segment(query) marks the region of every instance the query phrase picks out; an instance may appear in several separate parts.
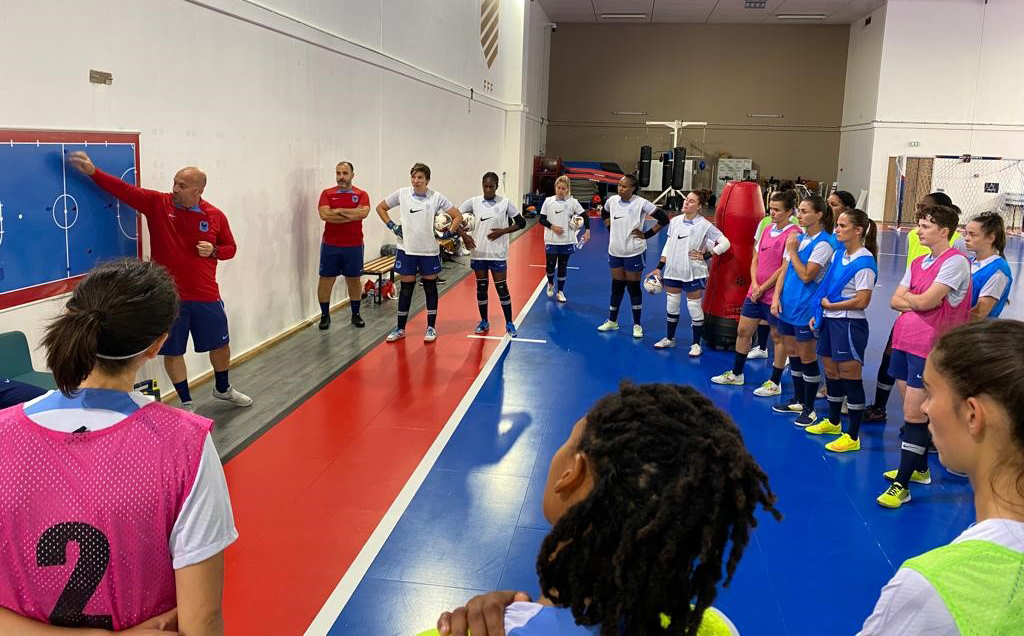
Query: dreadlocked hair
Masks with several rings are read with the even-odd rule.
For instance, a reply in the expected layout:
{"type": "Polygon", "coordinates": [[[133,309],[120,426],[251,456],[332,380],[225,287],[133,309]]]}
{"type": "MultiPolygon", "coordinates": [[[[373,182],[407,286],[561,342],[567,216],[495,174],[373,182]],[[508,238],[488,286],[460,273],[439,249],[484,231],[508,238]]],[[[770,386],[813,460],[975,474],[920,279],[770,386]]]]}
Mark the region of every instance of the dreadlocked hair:
{"type": "Polygon", "coordinates": [[[739,429],[723,411],[692,387],[669,384],[635,384],[623,380],[618,393],[604,397],[587,413],[577,451],[585,455],[593,473],[594,485],[587,498],[571,507],[555,524],[541,546],[537,566],[542,591],[556,605],[570,608],[579,625],[601,625],[601,636],[645,634],[695,636],[705,611],[714,600],[724,561],[728,586],[748,542],[758,504],[780,520],[766,475],[745,447],[739,429]],[[671,617],[669,627],[662,629],[661,613],[671,617]]]}

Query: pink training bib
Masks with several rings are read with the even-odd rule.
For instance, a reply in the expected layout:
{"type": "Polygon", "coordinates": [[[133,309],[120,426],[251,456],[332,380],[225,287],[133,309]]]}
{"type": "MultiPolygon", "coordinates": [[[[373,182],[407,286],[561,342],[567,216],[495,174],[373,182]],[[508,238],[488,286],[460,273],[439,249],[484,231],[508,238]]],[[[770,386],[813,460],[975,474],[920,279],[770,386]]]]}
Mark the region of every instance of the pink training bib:
{"type": "Polygon", "coordinates": [[[153,402],[111,427],[93,432],[68,434],[44,428],[27,418],[21,405],[0,411],[0,605],[28,618],[69,627],[89,627],[119,630],[129,628],[176,606],[175,582],[169,545],[171,531],[196,478],[204,443],[212,424],[210,420],[153,402]]]}
{"type": "MultiPolygon", "coordinates": [[[[970,287],[963,301],[956,307],[951,306],[947,295],[935,309],[922,312],[904,312],[899,315],[895,323],[893,337],[893,349],[903,351],[923,358],[927,357],[938,338],[952,327],[967,322],[970,317],[970,287]]],[[[961,252],[949,248],[926,269],[922,266],[927,255],[916,258],[911,264],[911,280],[910,291],[914,294],[922,294],[933,284],[943,264],[951,258],[966,258],[961,252]]]]}
{"type": "MultiPolygon", "coordinates": [[[[795,232],[799,232],[798,226],[792,224],[776,236],[773,237],[771,233],[774,223],[764,226],[758,245],[758,265],[756,273],[756,284],[760,285],[769,279],[782,264],[786,241],[789,235],[795,232]]],[[[775,285],[761,295],[757,302],[770,305],[774,299],[775,285]]],[[[749,299],[753,290],[750,289],[747,296],[749,299]]]]}

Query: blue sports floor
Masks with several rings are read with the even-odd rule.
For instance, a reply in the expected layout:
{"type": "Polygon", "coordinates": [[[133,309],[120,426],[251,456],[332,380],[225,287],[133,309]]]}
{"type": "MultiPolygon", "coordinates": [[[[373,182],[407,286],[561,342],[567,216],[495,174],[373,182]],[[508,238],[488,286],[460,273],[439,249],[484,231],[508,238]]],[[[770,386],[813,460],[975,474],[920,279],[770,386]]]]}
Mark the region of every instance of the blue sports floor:
{"type": "MultiPolygon", "coordinates": [[[[628,296],[620,316],[621,331],[603,334],[594,329],[606,316],[609,290],[605,231],[595,222],[594,240],[572,258],[566,290],[570,302],[563,307],[541,294],[523,320],[519,339],[537,339],[545,343],[513,342],[501,356],[438,459],[328,633],[412,635],[431,627],[438,614],[485,590],[515,588],[539,594],[533,563],[548,526],[539,509],[549,459],[597,397],[615,390],[620,377],[639,382],[673,382],[691,384],[707,394],[736,420],[750,449],[770,477],[784,521],[776,522],[764,514],[730,587],[721,589],[715,605],[728,615],[744,635],[854,634],[871,611],[880,589],[905,559],[951,540],[973,521],[973,508],[968,482],[943,471],[932,454],[933,484],[913,486],[914,501],[897,511],[880,508],[874,499],[887,485],[881,473],[897,466],[901,417],[898,392],[889,401],[889,424],[864,424],[861,452],[835,455],[822,448],[833,436],[811,436],[793,425],[792,418],[771,413],[771,398],[755,398],[751,391],[769,376],[769,360],[752,361],[747,368],[747,387],[724,387],[711,384],[708,378],[731,367],[732,353],[708,350],[698,360],[688,358],[689,326],[680,324],[678,347],[659,351],[651,346],[664,335],[665,295],[644,296],[644,340],[631,338],[628,296]]],[[[876,369],[895,315],[887,305],[903,271],[902,236],[887,231],[881,246],[879,281],[869,312],[872,330],[864,383],[871,401],[876,369]]],[[[1007,257],[1020,278],[1021,240],[1014,238],[1007,257]]],[[[1020,317],[1024,298],[1018,293],[1007,311],[1010,317],[1020,317]]],[[[660,252],[660,244],[648,250],[648,270],[660,252]]],[[[543,270],[531,267],[530,275],[540,280],[543,270]]]]}

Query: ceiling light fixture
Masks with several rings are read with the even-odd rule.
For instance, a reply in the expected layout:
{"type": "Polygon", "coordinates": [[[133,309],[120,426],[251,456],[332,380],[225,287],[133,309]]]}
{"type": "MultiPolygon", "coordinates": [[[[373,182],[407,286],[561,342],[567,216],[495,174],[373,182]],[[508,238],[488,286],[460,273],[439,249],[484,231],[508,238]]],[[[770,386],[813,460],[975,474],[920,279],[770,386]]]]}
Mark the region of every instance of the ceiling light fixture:
{"type": "Polygon", "coordinates": [[[645,116],[648,114],[647,111],[610,111],[614,115],[624,115],[641,116],[645,116]]]}
{"type": "Polygon", "coordinates": [[[744,8],[749,9],[762,9],[766,8],[767,0],[745,0],[744,8]]]}
{"type": "Polygon", "coordinates": [[[779,20],[824,20],[827,16],[824,14],[816,13],[818,14],[778,14],[774,17],[779,20]]]}
{"type": "Polygon", "coordinates": [[[601,13],[601,19],[609,20],[616,19],[636,19],[643,20],[648,18],[648,15],[644,13],[601,13]]]}
{"type": "Polygon", "coordinates": [[[779,119],[783,118],[783,114],[776,114],[748,113],[747,116],[749,118],[768,118],[779,119]]]}

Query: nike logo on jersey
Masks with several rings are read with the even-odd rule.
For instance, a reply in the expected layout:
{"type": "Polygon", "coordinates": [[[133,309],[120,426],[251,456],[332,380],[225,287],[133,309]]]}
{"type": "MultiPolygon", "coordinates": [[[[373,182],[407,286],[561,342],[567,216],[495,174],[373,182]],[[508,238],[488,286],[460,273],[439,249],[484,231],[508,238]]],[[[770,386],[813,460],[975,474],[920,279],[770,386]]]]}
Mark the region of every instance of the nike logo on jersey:
{"type": "Polygon", "coordinates": [[[616,217],[612,217],[616,220],[623,218],[624,218],[623,216],[620,216],[616,217]]]}
{"type": "Polygon", "coordinates": [[[494,217],[487,217],[485,218],[481,217],[480,222],[481,222],[487,221],[494,217]]]}
{"type": "Polygon", "coordinates": [[[680,235],[676,238],[681,239],[687,238],[688,235],[680,235]]]}
{"type": "Polygon", "coordinates": [[[421,209],[416,209],[408,211],[411,213],[415,213],[423,210],[422,207],[421,209]]]}

